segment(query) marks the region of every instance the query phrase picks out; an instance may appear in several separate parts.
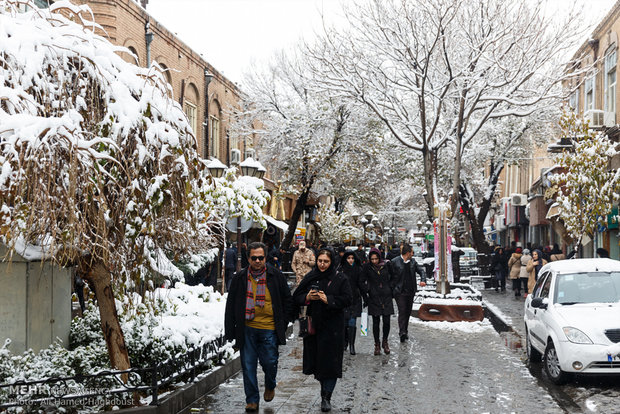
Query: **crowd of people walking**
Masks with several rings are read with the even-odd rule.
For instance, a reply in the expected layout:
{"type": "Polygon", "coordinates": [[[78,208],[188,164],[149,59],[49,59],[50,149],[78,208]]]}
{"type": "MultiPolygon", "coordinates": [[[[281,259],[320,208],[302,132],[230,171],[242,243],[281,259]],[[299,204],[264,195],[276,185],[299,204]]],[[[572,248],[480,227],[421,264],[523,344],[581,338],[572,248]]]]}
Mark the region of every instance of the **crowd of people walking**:
{"type": "Polygon", "coordinates": [[[277,384],[278,347],[286,343],[285,330],[288,322],[298,319],[301,313],[305,322],[303,342],[303,373],[314,377],[320,383],[321,411],[331,411],[331,398],[342,372],[344,353],[347,349],[352,356],[357,354],[355,345],[359,319],[363,313],[372,317],[372,332],[374,339],[373,355],[390,354],[389,334],[391,327],[391,316],[395,313],[393,298],[397,302],[399,338],[402,343],[409,339],[408,324],[412,312],[413,300],[418,284],[425,286],[425,271],[415,263],[412,247],[406,244],[393,246],[388,252],[373,247],[367,255],[363,245],[350,252],[342,248],[320,247],[316,253],[301,241],[298,249],[293,255],[291,266],[295,273],[296,285],[292,294],[281,271],[270,263],[268,249],[263,243],[251,243],[247,248],[248,261],[246,267],[230,275],[225,317],[225,336],[240,352],[247,412],[258,412],[260,397],[257,372],[259,362],[265,374],[263,400],[269,403],[274,397],[277,384]]]}

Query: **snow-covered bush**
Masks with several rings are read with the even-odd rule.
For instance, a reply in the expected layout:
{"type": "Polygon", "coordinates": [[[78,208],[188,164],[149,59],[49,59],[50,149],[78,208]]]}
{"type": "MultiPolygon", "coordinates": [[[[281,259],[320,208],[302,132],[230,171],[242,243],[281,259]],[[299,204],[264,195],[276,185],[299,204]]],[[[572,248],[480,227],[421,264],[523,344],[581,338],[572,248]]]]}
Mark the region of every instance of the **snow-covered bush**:
{"type": "MultiPolygon", "coordinates": [[[[193,286],[177,283],[176,287],[171,289],[156,289],[153,293],[149,293],[144,302],[131,307],[118,303],[119,317],[128,349],[132,367],[146,368],[167,361],[190,349],[212,341],[222,335],[225,305],[225,298],[211,287],[193,286]]],[[[91,375],[98,372],[111,369],[105,342],[101,330],[98,308],[90,304],[83,318],[75,317],[71,325],[69,349],[65,349],[60,343],[55,343],[36,354],[32,350],[16,356],[10,352],[10,345],[0,348],[0,383],[11,383],[21,380],[29,381],[62,376],[91,375]]],[[[221,363],[232,357],[234,352],[229,344],[225,344],[211,359],[211,364],[221,363]]],[[[130,301],[129,297],[122,297],[121,301],[130,301]]],[[[139,301],[139,297],[130,299],[139,301]]]]}

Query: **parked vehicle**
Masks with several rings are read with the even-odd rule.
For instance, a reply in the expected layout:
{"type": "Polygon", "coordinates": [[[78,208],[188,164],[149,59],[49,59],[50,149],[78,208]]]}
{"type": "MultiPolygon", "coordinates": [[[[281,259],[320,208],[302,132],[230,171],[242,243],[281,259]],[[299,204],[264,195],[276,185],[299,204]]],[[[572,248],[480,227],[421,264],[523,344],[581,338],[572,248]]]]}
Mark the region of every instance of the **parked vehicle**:
{"type": "Polygon", "coordinates": [[[475,249],[468,247],[460,247],[460,250],[464,252],[464,255],[459,258],[459,261],[461,278],[467,278],[473,275],[478,275],[478,265],[477,252],[475,249]]]}
{"type": "Polygon", "coordinates": [[[543,368],[551,381],[557,384],[568,382],[574,373],[593,374],[620,374],[620,261],[608,259],[576,259],[552,262],[542,267],[536,284],[532,293],[526,299],[524,306],[524,317],[526,332],[526,349],[530,361],[536,361],[543,357],[543,368]]]}

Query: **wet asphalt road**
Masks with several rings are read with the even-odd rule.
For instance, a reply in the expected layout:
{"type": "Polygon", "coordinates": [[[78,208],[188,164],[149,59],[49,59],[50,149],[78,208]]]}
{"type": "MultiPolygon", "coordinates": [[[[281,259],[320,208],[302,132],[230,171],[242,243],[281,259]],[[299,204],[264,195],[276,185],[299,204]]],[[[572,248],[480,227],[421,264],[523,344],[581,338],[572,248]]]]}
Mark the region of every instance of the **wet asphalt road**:
{"type": "Polygon", "coordinates": [[[500,334],[506,345],[522,358],[531,375],[535,378],[537,382],[558,404],[567,413],[620,413],[620,376],[576,376],[570,383],[560,386],[554,385],[548,380],[542,369],[542,363],[528,363],[525,357],[525,350],[522,346],[525,342],[525,330],[523,320],[523,298],[516,298],[510,293],[497,293],[492,290],[484,290],[483,295],[483,300],[500,310],[509,324],[515,330],[514,335],[509,332],[500,334]]]}
{"type": "MultiPolygon", "coordinates": [[[[332,400],[334,413],[348,412],[355,413],[568,413],[620,413],[620,381],[618,377],[596,378],[582,377],[565,386],[554,386],[546,380],[540,364],[528,364],[520,338],[524,331],[522,318],[523,300],[507,293],[503,294],[485,289],[482,300],[500,310],[513,331],[497,333],[489,322],[477,323],[473,332],[442,329],[437,325],[412,318],[409,328],[411,339],[403,345],[398,342],[396,316],[392,316],[392,328],[390,338],[392,353],[388,355],[374,356],[372,337],[357,337],[357,356],[351,356],[346,351],[344,359],[344,377],[338,381],[332,400]]],[[[280,361],[275,400],[268,403],[261,401],[260,413],[320,413],[319,383],[301,373],[302,340],[293,335],[286,346],[280,347],[280,361]]],[[[198,413],[243,413],[245,405],[241,373],[237,374],[184,412],[198,413]]],[[[259,383],[263,392],[263,380],[259,370],[259,383]]]]}
{"type": "MultiPolygon", "coordinates": [[[[449,331],[435,328],[422,323],[412,323],[410,327],[411,340],[401,345],[397,338],[396,319],[393,315],[390,341],[393,352],[389,355],[372,356],[373,342],[370,337],[357,337],[357,356],[344,355],[344,378],[338,381],[332,400],[335,413],[342,412],[364,413],[369,412],[404,413],[508,413],[512,412],[543,413],[560,413],[565,412],[533,378],[517,353],[505,346],[505,339],[498,335],[489,323],[479,324],[479,332],[449,331]]],[[[268,403],[261,401],[260,413],[302,413],[321,412],[318,381],[301,373],[302,341],[295,337],[285,346],[280,348],[281,357],[275,399],[268,403]]],[[[239,373],[192,407],[191,413],[242,413],[245,407],[242,378],[239,373]]],[[[262,391],[262,378],[258,376],[262,391]]]]}

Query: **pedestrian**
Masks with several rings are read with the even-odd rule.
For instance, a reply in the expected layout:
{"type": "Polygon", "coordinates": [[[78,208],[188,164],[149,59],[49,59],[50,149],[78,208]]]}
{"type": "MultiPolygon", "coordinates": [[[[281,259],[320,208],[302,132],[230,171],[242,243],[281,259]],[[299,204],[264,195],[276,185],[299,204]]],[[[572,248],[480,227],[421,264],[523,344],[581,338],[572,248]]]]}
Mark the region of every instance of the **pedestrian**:
{"type": "Polygon", "coordinates": [[[358,245],[358,249],[355,251],[356,257],[357,255],[358,260],[362,265],[368,262],[366,254],[364,249],[364,245],[363,243],[359,243],[358,245]]]}
{"type": "Polygon", "coordinates": [[[281,259],[281,255],[280,250],[276,247],[275,243],[269,250],[269,252],[267,256],[267,263],[268,263],[277,268],[282,271],[281,259]]]}
{"type": "Polygon", "coordinates": [[[606,249],[602,248],[597,248],[596,253],[598,258],[610,258],[609,253],[606,249]]]}
{"type": "Polygon", "coordinates": [[[265,377],[265,389],[263,397],[267,403],[275,397],[276,379],[279,355],[278,346],[286,344],[286,329],[289,322],[293,320],[293,304],[291,294],[284,276],[278,269],[266,264],[266,246],[258,241],[249,245],[250,262],[248,268],[244,268],[235,274],[230,285],[225,311],[225,338],[230,341],[234,341],[234,347],[240,351],[240,355],[246,401],[246,412],[258,412],[260,396],[257,375],[257,361],[261,364],[265,377]]]}
{"type": "Polygon", "coordinates": [[[521,268],[521,264],[522,250],[520,247],[516,247],[514,252],[511,256],[508,262],[509,273],[509,277],[512,282],[512,288],[516,297],[521,297],[521,282],[520,278],[521,268]]]}
{"type": "Polygon", "coordinates": [[[460,271],[460,256],[462,256],[466,253],[454,244],[452,244],[451,249],[451,259],[453,274],[453,279],[455,283],[459,283],[461,274],[460,271]]]}
{"type": "Polygon", "coordinates": [[[362,297],[364,290],[364,281],[362,273],[363,270],[353,251],[344,252],[340,264],[340,270],[348,279],[351,289],[353,299],[351,305],[344,310],[345,317],[344,324],[344,338],[345,336],[344,351],[348,347],[351,355],[356,355],[355,345],[357,326],[357,318],[361,316],[362,308],[362,304],[366,302],[362,297]]]}
{"type": "Polygon", "coordinates": [[[499,245],[495,250],[492,260],[491,267],[494,273],[494,277],[493,282],[496,293],[500,288],[502,292],[505,292],[506,282],[506,275],[508,266],[506,257],[504,253],[504,249],[499,245]]]}
{"type": "Polygon", "coordinates": [[[296,277],[296,284],[298,285],[307,273],[310,272],[315,265],[316,261],[314,253],[306,247],[306,242],[302,240],[299,244],[299,248],[293,255],[292,268],[295,273],[296,277]]]}
{"type": "Polygon", "coordinates": [[[524,293],[524,297],[527,297],[528,291],[528,283],[529,273],[527,270],[527,265],[531,259],[530,250],[526,248],[523,251],[522,255],[520,259],[521,266],[520,267],[520,273],[519,280],[521,284],[521,288],[524,293]]]}
{"type": "Polygon", "coordinates": [[[541,267],[547,264],[547,260],[543,258],[542,252],[537,249],[532,253],[532,257],[528,263],[526,267],[528,274],[528,294],[531,294],[538,278],[541,267]]]}
{"type": "Polygon", "coordinates": [[[408,244],[403,244],[400,255],[389,262],[390,269],[393,277],[393,291],[396,301],[398,309],[399,339],[402,343],[409,339],[408,332],[409,319],[411,315],[413,303],[413,299],[417,290],[416,272],[420,275],[420,286],[426,286],[426,278],[424,270],[418,266],[416,262],[412,260],[413,254],[412,247],[408,244]]]}
{"type": "Polygon", "coordinates": [[[307,313],[315,330],[314,334],[308,335],[303,339],[303,374],[312,375],[321,383],[321,411],[326,412],[331,410],[331,397],[338,378],[342,377],[343,348],[344,338],[343,328],[344,322],[344,309],[350,306],[353,299],[350,285],[344,273],[335,271],[335,255],[332,249],[327,248],[319,251],[315,268],[304,277],[294,293],[294,303],[299,306],[307,306],[307,313]]]}
{"type": "Polygon", "coordinates": [[[230,290],[231,281],[236,270],[237,260],[237,253],[236,244],[234,243],[228,247],[225,252],[225,279],[226,291],[230,290]]]}
{"type": "Polygon", "coordinates": [[[400,255],[400,249],[399,245],[395,243],[396,244],[393,244],[390,250],[387,254],[387,260],[390,261],[400,255]]]}
{"type": "Polygon", "coordinates": [[[394,314],[393,301],[393,291],[392,287],[394,282],[390,269],[381,258],[378,250],[373,248],[369,254],[369,262],[364,267],[363,277],[364,281],[363,285],[365,290],[365,300],[368,305],[368,314],[372,316],[373,330],[373,334],[375,343],[374,350],[374,355],[381,355],[381,346],[386,354],[390,354],[390,350],[388,340],[390,329],[390,317],[394,314]],[[380,343],[380,325],[381,321],[383,322],[382,340],[380,343]]]}
{"type": "Polygon", "coordinates": [[[247,248],[247,244],[242,242],[240,250],[241,258],[241,267],[244,268],[248,267],[249,265],[247,248]]]}
{"type": "Polygon", "coordinates": [[[337,249],[336,263],[335,264],[337,269],[340,267],[343,262],[344,259],[343,258],[346,251],[345,247],[343,246],[339,246],[337,249]]]}
{"type": "Polygon", "coordinates": [[[554,243],[550,253],[550,261],[552,261],[565,260],[566,258],[562,251],[559,247],[557,243],[554,243]]]}

